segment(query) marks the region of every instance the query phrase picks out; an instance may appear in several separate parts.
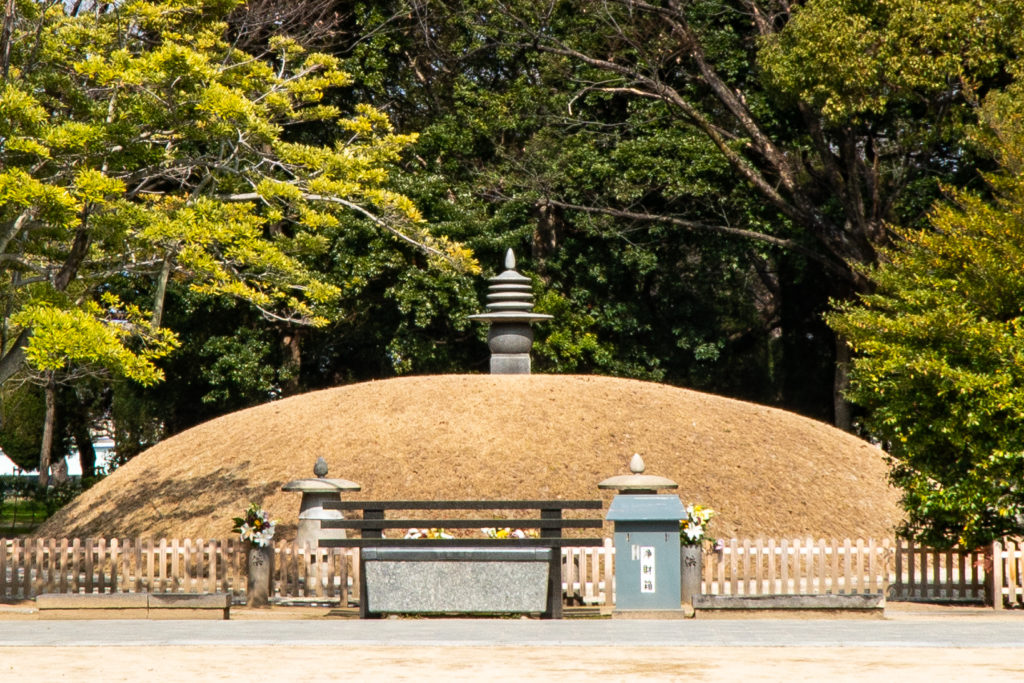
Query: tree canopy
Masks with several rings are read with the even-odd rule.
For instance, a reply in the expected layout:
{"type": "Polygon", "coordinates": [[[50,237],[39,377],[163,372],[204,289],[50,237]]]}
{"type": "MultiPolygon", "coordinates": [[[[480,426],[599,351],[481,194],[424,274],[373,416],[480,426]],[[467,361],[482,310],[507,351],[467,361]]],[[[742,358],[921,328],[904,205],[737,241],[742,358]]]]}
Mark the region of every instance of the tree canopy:
{"type": "Polygon", "coordinates": [[[893,482],[903,489],[909,532],[929,544],[974,547],[1000,536],[1024,532],[1024,368],[1024,170],[1024,89],[1018,83],[1005,91],[989,95],[982,110],[983,126],[975,131],[974,141],[990,148],[1000,162],[1000,171],[987,175],[992,199],[950,188],[948,201],[936,207],[927,229],[899,231],[900,242],[884,252],[888,260],[867,273],[878,289],[841,306],[828,322],[849,339],[856,353],[851,372],[851,399],[868,409],[864,423],[869,433],[884,441],[893,463],[893,482]]]}
{"type": "Polygon", "coordinates": [[[410,199],[388,187],[388,168],[416,135],[395,133],[385,114],[359,103],[347,110],[324,102],[324,93],[350,83],[336,57],[308,51],[285,36],[270,39],[267,54],[250,55],[229,42],[225,19],[237,3],[182,0],[122,3],[39,3],[27,1],[10,3],[3,34],[3,82],[0,91],[0,287],[4,300],[0,384],[30,370],[46,385],[60,383],[86,367],[150,385],[164,376],[156,361],[178,345],[173,332],[161,326],[168,286],[179,282],[195,295],[234,298],[253,306],[267,319],[281,324],[322,326],[343,313],[338,304],[347,283],[329,281],[317,268],[351,213],[393,238],[412,246],[447,268],[475,270],[472,255],[458,244],[431,233],[410,199]],[[310,125],[331,131],[331,145],[305,142],[299,132],[310,125]]]}

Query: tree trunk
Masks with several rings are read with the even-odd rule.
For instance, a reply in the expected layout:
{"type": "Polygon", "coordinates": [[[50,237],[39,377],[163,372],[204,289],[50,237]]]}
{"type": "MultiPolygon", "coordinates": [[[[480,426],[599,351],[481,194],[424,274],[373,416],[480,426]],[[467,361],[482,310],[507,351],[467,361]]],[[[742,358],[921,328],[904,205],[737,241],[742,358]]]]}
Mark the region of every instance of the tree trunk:
{"type": "Polygon", "coordinates": [[[90,432],[86,423],[77,416],[72,425],[73,435],[79,454],[81,468],[83,478],[94,477],[95,473],[96,454],[94,449],[90,432]]]}
{"type": "Polygon", "coordinates": [[[563,227],[562,218],[557,207],[546,201],[541,201],[535,205],[535,212],[537,223],[533,236],[531,251],[535,268],[542,268],[545,261],[552,256],[559,246],[560,242],[560,235],[563,227]]]}
{"type": "Polygon", "coordinates": [[[56,418],[56,400],[57,388],[51,372],[44,389],[45,403],[45,413],[38,471],[38,480],[40,488],[46,488],[49,483],[49,476],[56,418]]]}
{"type": "Polygon", "coordinates": [[[56,486],[60,486],[67,483],[69,479],[67,458],[62,456],[52,460],[50,467],[52,475],[51,478],[52,483],[56,486]]]}
{"type": "Polygon", "coordinates": [[[293,328],[286,331],[281,338],[282,349],[284,358],[282,369],[285,373],[286,379],[282,379],[282,391],[284,395],[292,395],[298,393],[300,386],[300,376],[302,364],[301,347],[301,338],[302,330],[298,328],[293,328]]]}
{"type": "Polygon", "coordinates": [[[834,415],[834,425],[845,431],[852,431],[852,416],[851,405],[845,398],[845,392],[849,385],[849,377],[850,349],[844,338],[837,336],[835,342],[836,358],[833,391],[834,415]]]}
{"type": "Polygon", "coordinates": [[[2,29],[0,33],[0,71],[3,81],[8,81],[10,63],[10,51],[12,39],[15,8],[15,4],[14,0],[8,0],[5,4],[5,11],[2,29]]]}
{"type": "Polygon", "coordinates": [[[170,276],[173,266],[171,254],[167,254],[162,265],[155,287],[153,309],[151,322],[151,326],[155,328],[160,326],[162,322],[167,288],[170,276]]]}

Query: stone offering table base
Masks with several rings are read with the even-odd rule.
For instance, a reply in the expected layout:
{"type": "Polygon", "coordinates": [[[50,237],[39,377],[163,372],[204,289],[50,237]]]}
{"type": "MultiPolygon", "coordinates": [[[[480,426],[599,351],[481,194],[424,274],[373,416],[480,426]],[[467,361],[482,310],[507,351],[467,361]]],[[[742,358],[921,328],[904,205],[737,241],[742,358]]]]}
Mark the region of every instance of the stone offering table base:
{"type": "MultiPolygon", "coordinates": [[[[369,605],[374,612],[417,614],[479,613],[543,613],[547,606],[547,585],[552,549],[491,549],[369,548],[364,550],[369,605]]],[[[420,542],[430,545],[430,540],[420,542]]]]}
{"type": "Polygon", "coordinates": [[[475,501],[342,501],[323,504],[328,509],[362,511],[362,519],[322,520],[322,528],[360,530],[361,538],[321,539],[320,547],[360,547],[360,617],[371,618],[390,613],[446,614],[453,613],[540,613],[543,618],[561,618],[562,612],[561,548],[565,546],[602,546],[602,538],[562,538],[565,528],[600,529],[603,519],[565,519],[565,510],[600,510],[602,501],[521,500],[475,501]],[[466,529],[471,537],[486,528],[537,529],[540,537],[514,538],[461,537],[446,539],[383,538],[385,529],[442,528],[457,534],[466,529]],[[525,511],[540,516],[491,519],[456,517],[386,519],[386,511],[426,511],[487,511],[521,514],[525,511]]]}

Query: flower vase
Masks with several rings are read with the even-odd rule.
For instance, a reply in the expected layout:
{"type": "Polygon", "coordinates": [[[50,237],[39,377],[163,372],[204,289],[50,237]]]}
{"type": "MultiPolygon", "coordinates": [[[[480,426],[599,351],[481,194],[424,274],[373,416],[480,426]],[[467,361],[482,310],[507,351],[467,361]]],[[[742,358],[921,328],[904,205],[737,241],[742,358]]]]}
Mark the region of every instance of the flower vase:
{"type": "Polygon", "coordinates": [[[246,603],[248,607],[265,607],[269,605],[269,600],[272,592],[271,587],[274,559],[274,553],[272,545],[260,546],[253,543],[248,543],[247,560],[247,596],[246,603]]]}
{"type": "Polygon", "coordinates": [[[703,548],[701,544],[694,545],[680,545],[681,573],[681,603],[692,605],[694,596],[701,595],[703,560],[703,548]]]}

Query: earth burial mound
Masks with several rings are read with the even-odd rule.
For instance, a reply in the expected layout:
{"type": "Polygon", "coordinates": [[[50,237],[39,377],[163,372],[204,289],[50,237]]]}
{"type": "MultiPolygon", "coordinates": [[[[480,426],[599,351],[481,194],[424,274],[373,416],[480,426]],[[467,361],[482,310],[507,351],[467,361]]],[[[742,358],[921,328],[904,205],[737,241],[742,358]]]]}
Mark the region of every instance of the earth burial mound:
{"type": "Polygon", "coordinates": [[[683,503],[701,503],[718,512],[709,531],[718,538],[889,538],[901,519],[897,492],[888,483],[884,453],[876,447],[828,425],[778,409],[654,383],[595,376],[535,375],[447,375],[411,377],[361,383],[295,396],[217,418],[165,440],[132,459],[54,515],[35,534],[44,537],[118,537],[219,538],[231,536],[232,518],[241,514],[250,501],[260,502],[279,522],[278,538],[294,538],[300,496],[280,490],[290,480],[310,477],[317,456],[326,458],[331,476],[361,483],[362,492],[344,494],[347,499],[386,500],[604,498],[605,510],[614,492],[599,492],[598,482],[626,472],[632,453],[642,454],[648,472],[676,480],[683,503]]]}

